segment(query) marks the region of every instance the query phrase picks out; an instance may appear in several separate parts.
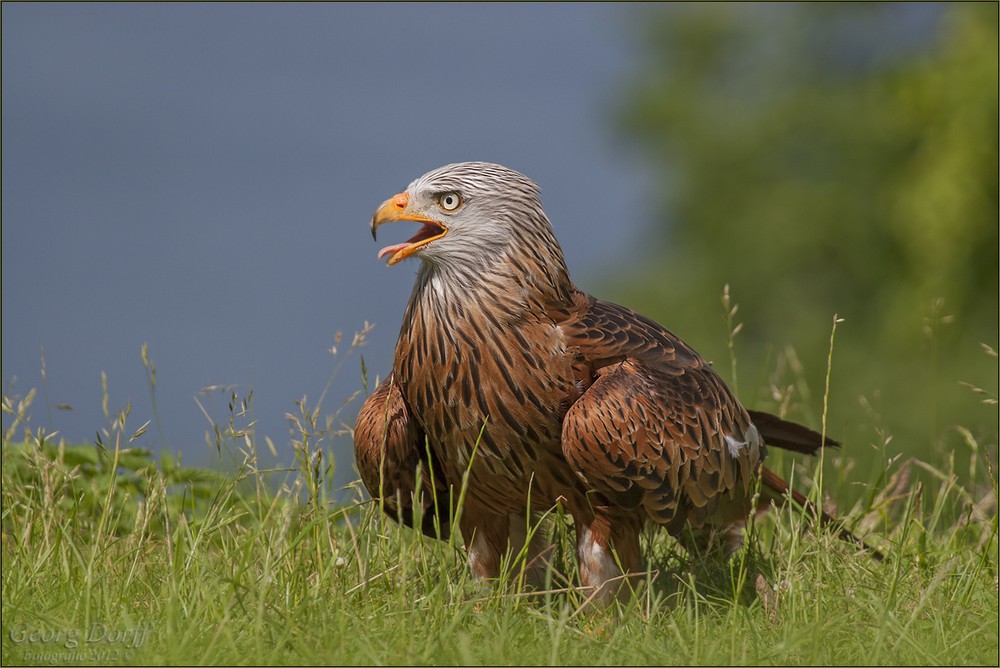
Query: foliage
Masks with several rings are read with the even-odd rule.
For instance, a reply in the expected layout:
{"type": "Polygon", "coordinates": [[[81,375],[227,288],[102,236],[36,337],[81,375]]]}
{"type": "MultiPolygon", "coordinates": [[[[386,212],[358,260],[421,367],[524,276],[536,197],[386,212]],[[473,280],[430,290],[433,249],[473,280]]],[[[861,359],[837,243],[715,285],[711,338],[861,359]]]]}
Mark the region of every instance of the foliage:
{"type": "MultiPolygon", "coordinates": [[[[136,522],[142,519],[140,512],[149,496],[165,495],[173,511],[190,516],[202,512],[214,501],[214,496],[226,477],[208,470],[181,466],[176,458],[166,452],[157,463],[150,451],[142,448],[120,449],[116,462],[115,453],[95,444],[68,445],[63,442],[56,444],[41,437],[10,445],[5,453],[4,467],[8,468],[6,480],[21,489],[39,490],[43,497],[48,500],[49,514],[72,513],[78,516],[82,529],[94,530],[99,525],[108,496],[134,500],[134,503],[122,503],[109,529],[112,534],[121,535],[132,531],[136,522]]],[[[163,518],[152,518],[156,522],[163,518]]]]}
{"type": "MultiPolygon", "coordinates": [[[[621,127],[655,172],[655,230],[644,267],[615,281],[615,298],[670,325],[711,359],[726,359],[716,320],[704,308],[727,284],[754,318],[746,320],[740,344],[762,360],[753,369],[765,393],[744,400],[772,408],[794,379],[797,359],[820,360],[832,316],[843,317],[834,372],[832,432],[851,443],[874,424],[891,424],[898,439],[943,451],[952,447],[954,424],[970,424],[984,439],[996,433],[996,410],[977,407],[958,383],[966,380],[996,399],[996,371],[981,363],[981,342],[996,350],[998,314],[998,19],[996,3],[934,5],[848,3],[829,5],[672,5],[640,13],[644,59],[620,110],[621,127]],[[870,411],[856,402],[864,394],[870,411]]],[[[804,386],[818,387],[823,367],[804,367],[804,386]]],[[[813,418],[809,395],[796,395],[800,417],[813,418]]]]}
{"type": "MultiPolygon", "coordinates": [[[[787,506],[754,521],[746,545],[729,561],[696,562],[661,532],[643,536],[650,567],[645,586],[630,604],[599,612],[586,605],[587,593],[573,587],[576,577],[568,518],[554,517],[547,526],[557,545],[548,592],[521,592],[511,585],[471,582],[457,537],[446,544],[388,522],[353,484],[349,499],[332,487],[333,464],[318,410],[301,401],[292,420],[298,468],[270,470],[259,467],[248,397],[233,395],[227,424],[213,426],[219,448],[240,462],[232,475],[157,465],[141,447],[124,450],[127,410],[109,432],[109,447],[55,445],[27,426],[30,401],[4,397],[4,408],[14,419],[2,442],[2,630],[0,656],[4,664],[606,664],[771,663],[852,664],[996,663],[998,650],[996,477],[971,433],[966,434],[972,468],[968,482],[960,483],[952,459],[942,466],[890,457],[871,473],[865,497],[844,513],[852,529],[879,543],[888,558],[881,564],[815,525],[812,518],[787,506]],[[911,475],[918,468],[931,473],[935,484],[914,488],[911,475]],[[16,426],[24,427],[24,440],[12,441],[16,426]]],[[[816,491],[817,480],[798,475],[797,482],[816,491]]],[[[852,462],[843,458],[835,470],[846,477],[852,462]]],[[[842,476],[825,484],[844,485],[842,476]]]]}

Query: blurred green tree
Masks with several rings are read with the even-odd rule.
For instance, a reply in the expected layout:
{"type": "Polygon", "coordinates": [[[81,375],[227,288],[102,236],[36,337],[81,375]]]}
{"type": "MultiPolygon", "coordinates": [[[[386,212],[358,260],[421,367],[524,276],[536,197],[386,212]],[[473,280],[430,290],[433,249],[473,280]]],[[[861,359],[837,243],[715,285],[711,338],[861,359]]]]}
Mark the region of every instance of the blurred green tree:
{"type": "Polygon", "coordinates": [[[995,3],[931,5],[848,3],[769,6],[709,3],[640,9],[642,63],[624,96],[618,119],[625,134],[651,164],[656,194],[651,213],[658,225],[636,274],[611,280],[614,297],[653,316],[689,340],[730,376],[725,324],[707,315],[728,283],[745,325],[739,336],[740,391],[750,405],[775,407],[785,386],[797,386],[799,415],[817,424],[833,315],[846,319],[837,329],[831,395],[830,433],[870,441],[876,420],[895,435],[894,448],[925,455],[955,437],[950,425],[965,424],[995,445],[997,411],[958,383],[963,380],[996,392],[996,365],[979,344],[998,345],[998,8],[995,3]],[[796,358],[806,366],[796,383],[796,358]],[[863,409],[861,395],[875,408],[863,409]]]}

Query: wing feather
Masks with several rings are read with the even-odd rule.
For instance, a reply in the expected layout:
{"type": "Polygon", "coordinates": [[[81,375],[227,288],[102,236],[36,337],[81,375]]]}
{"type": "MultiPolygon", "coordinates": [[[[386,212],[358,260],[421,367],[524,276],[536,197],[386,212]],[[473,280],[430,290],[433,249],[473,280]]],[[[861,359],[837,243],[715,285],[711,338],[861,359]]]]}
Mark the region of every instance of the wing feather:
{"type": "Polygon", "coordinates": [[[430,457],[426,447],[424,435],[412,418],[394,377],[390,375],[367,399],[359,412],[354,433],[355,454],[359,473],[362,481],[372,498],[381,500],[383,511],[397,522],[415,528],[415,499],[418,475],[421,483],[420,495],[416,502],[422,510],[421,531],[431,537],[449,538],[451,523],[449,497],[443,474],[430,457]]]}
{"type": "Polygon", "coordinates": [[[738,514],[748,511],[752,480],[765,454],[763,443],[749,416],[711,366],[680,339],[660,325],[625,308],[581,295],[575,314],[562,325],[569,345],[577,349],[595,371],[590,379],[584,379],[585,392],[570,407],[563,424],[563,452],[572,467],[590,487],[617,502],[625,498],[642,505],[649,517],[660,523],[678,527],[688,520],[694,526],[737,519],[714,516],[721,502],[738,514]]]}

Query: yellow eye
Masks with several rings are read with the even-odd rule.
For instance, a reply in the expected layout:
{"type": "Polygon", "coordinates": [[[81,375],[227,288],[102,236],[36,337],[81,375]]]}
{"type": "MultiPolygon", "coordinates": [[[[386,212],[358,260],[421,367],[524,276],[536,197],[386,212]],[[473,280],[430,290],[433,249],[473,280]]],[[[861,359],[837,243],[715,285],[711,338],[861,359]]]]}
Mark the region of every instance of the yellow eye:
{"type": "Polygon", "coordinates": [[[445,193],[439,196],[438,201],[438,205],[444,210],[449,212],[454,211],[461,206],[462,202],[461,196],[456,192],[448,192],[450,193],[445,193]]]}

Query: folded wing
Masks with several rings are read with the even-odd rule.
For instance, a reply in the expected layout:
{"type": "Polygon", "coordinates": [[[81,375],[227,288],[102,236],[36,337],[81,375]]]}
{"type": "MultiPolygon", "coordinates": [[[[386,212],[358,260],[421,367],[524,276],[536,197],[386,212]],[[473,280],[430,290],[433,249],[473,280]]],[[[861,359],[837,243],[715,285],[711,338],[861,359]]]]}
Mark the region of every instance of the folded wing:
{"type": "Polygon", "coordinates": [[[385,513],[403,525],[420,529],[425,535],[447,539],[450,533],[451,521],[450,497],[443,476],[434,464],[425,445],[425,438],[412,416],[394,379],[391,375],[366,400],[357,418],[354,435],[355,456],[362,482],[373,499],[379,500],[385,513]],[[418,478],[420,483],[419,493],[417,489],[418,478]]]}

